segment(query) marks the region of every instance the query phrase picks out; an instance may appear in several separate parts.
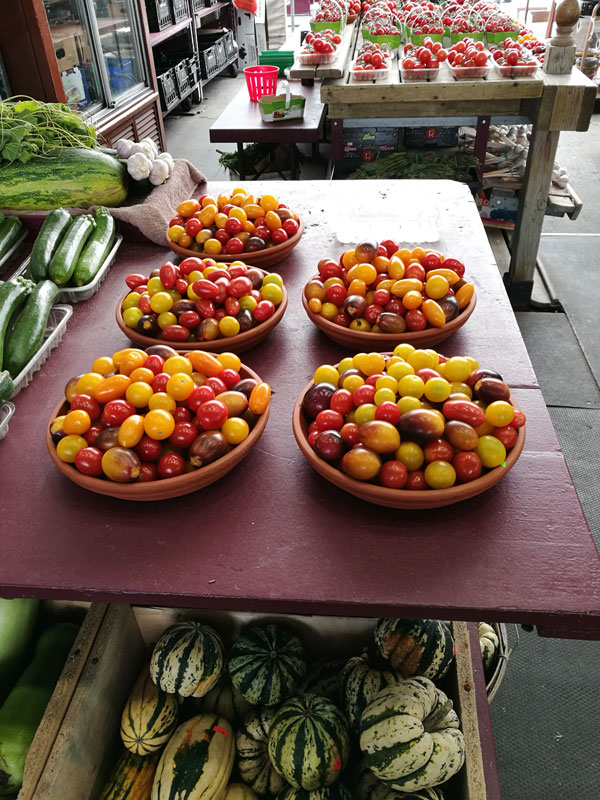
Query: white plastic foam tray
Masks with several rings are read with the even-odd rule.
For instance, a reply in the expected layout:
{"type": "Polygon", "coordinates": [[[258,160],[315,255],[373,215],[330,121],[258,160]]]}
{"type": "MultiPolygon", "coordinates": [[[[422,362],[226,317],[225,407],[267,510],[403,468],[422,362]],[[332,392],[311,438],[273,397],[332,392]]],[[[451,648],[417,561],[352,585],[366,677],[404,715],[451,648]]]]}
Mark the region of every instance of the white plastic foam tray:
{"type": "Polygon", "coordinates": [[[5,402],[0,408],[0,441],[4,438],[8,432],[8,425],[9,421],[14,413],[15,407],[13,403],[9,402],[5,402]]]}
{"type": "Polygon", "coordinates": [[[20,234],[18,238],[12,246],[7,252],[4,256],[0,257],[0,269],[8,261],[17,250],[26,237],[27,235],[27,229],[23,229],[20,234]]]}
{"type": "MultiPolygon", "coordinates": [[[[123,240],[123,236],[119,233],[115,239],[113,245],[101,267],[91,283],[81,287],[66,287],[61,290],[57,298],[59,302],[66,303],[75,303],[84,301],[89,299],[98,291],[115,259],[118,250],[123,240]]],[[[25,276],[31,257],[27,257],[12,277],[25,276]]]]}
{"type": "Polygon", "coordinates": [[[71,305],[55,305],[51,310],[41,346],[33,358],[13,380],[15,387],[11,399],[17,396],[19,392],[29,384],[35,374],[47,360],[52,350],[56,348],[62,340],[69,319],[74,311],[71,305]]]}

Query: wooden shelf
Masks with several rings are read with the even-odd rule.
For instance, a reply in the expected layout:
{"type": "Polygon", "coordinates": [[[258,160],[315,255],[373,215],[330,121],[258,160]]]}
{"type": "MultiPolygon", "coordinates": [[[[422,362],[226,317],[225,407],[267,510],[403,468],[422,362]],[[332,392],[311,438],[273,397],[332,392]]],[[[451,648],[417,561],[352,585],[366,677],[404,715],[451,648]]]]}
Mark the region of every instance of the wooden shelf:
{"type": "Polygon", "coordinates": [[[212,6],[201,9],[195,12],[194,15],[197,23],[201,19],[210,15],[221,8],[225,7],[230,4],[227,2],[221,2],[212,6]]]}
{"type": "Polygon", "coordinates": [[[158,32],[150,33],[150,43],[153,48],[158,45],[184,30],[189,26],[192,20],[189,17],[158,32]]]}

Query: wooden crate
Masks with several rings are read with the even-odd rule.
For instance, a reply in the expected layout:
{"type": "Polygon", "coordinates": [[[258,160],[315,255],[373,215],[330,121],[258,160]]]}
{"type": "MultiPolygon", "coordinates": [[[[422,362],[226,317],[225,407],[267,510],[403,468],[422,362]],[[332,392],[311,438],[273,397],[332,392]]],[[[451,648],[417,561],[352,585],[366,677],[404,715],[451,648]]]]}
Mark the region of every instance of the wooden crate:
{"type": "MultiPolygon", "coordinates": [[[[127,605],[110,605],[106,611],[99,629],[90,633],[87,663],[80,675],[44,766],[40,773],[35,787],[28,787],[27,793],[18,797],[22,800],[95,800],[114,762],[120,745],[118,732],[121,713],[136,676],[150,653],[150,646],[169,624],[184,618],[199,618],[216,628],[228,644],[249,621],[284,621],[299,634],[310,656],[347,656],[361,652],[364,645],[372,639],[373,619],[316,616],[312,617],[226,612],[204,612],[185,609],[133,608],[127,605]]],[[[456,651],[455,665],[445,679],[444,688],[452,699],[461,722],[466,744],[466,765],[454,780],[451,800],[486,800],[486,794],[468,630],[466,623],[453,623],[456,651]]]]}

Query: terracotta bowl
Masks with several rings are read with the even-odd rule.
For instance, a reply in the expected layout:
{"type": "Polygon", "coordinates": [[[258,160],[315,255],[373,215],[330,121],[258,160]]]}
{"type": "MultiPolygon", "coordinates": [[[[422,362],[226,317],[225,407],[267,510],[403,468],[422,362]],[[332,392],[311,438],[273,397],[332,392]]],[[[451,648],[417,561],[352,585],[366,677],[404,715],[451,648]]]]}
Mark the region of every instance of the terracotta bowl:
{"type": "Polygon", "coordinates": [[[287,307],[288,297],[285,287],[283,287],[283,299],[271,317],[257,326],[243,333],[238,334],[234,337],[227,337],[211,341],[191,342],[173,342],[146,336],[127,326],[124,322],[122,317],[121,308],[123,301],[129,292],[121,297],[115,309],[115,317],[118,326],[129,338],[143,349],[158,344],[167,344],[174,349],[187,351],[194,350],[203,350],[214,353],[227,352],[241,353],[259,344],[281,320],[287,307]]]}
{"type": "Polygon", "coordinates": [[[339,344],[358,350],[368,349],[383,350],[394,346],[401,342],[409,343],[418,348],[427,348],[442,342],[463,326],[474,311],[476,304],[475,292],[470,302],[458,316],[440,328],[435,327],[427,328],[421,331],[408,331],[401,333],[376,333],[356,331],[334,323],[311,311],[308,305],[308,301],[302,292],[302,300],[303,306],[310,320],[328,337],[339,344]]]}
{"type": "MultiPolygon", "coordinates": [[[[284,260],[299,242],[304,232],[304,222],[299,218],[299,228],[298,232],[283,243],[263,250],[243,253],[232,255],[221,253],[214,257],[217,261],[228,263],[237,260],[242,260],[247,257],[252,259],[252,264],[258,267],[264,267],[274,265],[284,260]]],[[[196,252],[180,247],[166,236],[166,241],[169,247],[178,255],[183,258],[192,257],[207,257],[206,254],[196,252]]]]}
{"type": "MultiPolygon", "coordinates": [[[[262,434],[266,426],[270,410],[268,406],[266,411],[260,416],[246,439],[221,458],[195,471],[176,477],[141,483],[118,483],[107,479],[87,476],[80,472],[73,466],[60,460],[48,426],[46,432],[46,444],[51,459],[63,475],[78,485],[93,492],[121,499],[139,501],[150,501],[167,499],[187,494],[203,488],[215,482],[225,475],[247,456],[262,434]]],[[[50,423],[57,416],[67,412],[69,403],[62,400],[54,409],[50,418],[50,423]]],[[[243,365],[240,370],[241,378],[253,378],[260,381],[259,376],[251,369],[243,365]]]]}
{"type": "MultiPolygon", "coordinates": [[[[507,454],[505,466],[492,469],[474,481],[445,489],[420,491],[389,488],[353,479],[334,466],[320,458],[308,443],[307,434],[309,422],[302,409],[302,401],[306,392],[313,384],[312,380],[302,391],[293,409],[293,431],[297,442],[302,452],[310,464],[318,473],[343,490],[359,498],[378,505],[408,510],[436,508],[453,504],[480,494],[499,482],[514,465],[522,452],[525,441],[525,427],[518,428],[518,436],[516,444],[507,454]]],[[[510,400],[516,410],[520,410],[512,394],[510,400]]]]}

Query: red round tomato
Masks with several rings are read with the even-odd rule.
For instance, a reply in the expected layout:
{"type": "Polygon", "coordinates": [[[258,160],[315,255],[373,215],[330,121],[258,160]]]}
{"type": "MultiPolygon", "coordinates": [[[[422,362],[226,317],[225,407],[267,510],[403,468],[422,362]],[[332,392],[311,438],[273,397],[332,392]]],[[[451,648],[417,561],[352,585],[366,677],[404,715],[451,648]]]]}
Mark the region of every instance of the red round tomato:
{"type": "Polygon", "coordinates": [[[507,450],[512,449],[516,443],[518,436],[517,429],[513,426],[509,424],[509,425],[494,428],[491,434],[500,440],[507,450]]]}
{"type": "Polygon", "coordinates": [[[280,227],[282,228],[277,228],[271,231],[271,239],[274,244],[281,244],[287,241],[289,237],[284,227],[280,227]]]}
{"type": "Polygon", "coordinates": [[[101,407],[97,400],[89,395],[83,394],[76,394],[71,401],[71,410],[83,410],[87,412],[91,420],[93,421],[100,417],[101,411],[101,407]]]}
{"type": "Polygon", "coordinates": [[[134,449],[140,460],[144,462],[151,461],[155,461],[159,459],[162,453],[162,444],[160,440],[155,440],[145,434],[134,449]]]}
{"type": "Polygon", "coordinates": [[[157,480],[158,476],[157,468],[155,463],[149,462],[143,462],[140,466],[140,473],[138,477],[138,482],[146,482],[150,481],[157,480]]]}
{"type": "Polygon", "coordinates": [[[227,390],[226,384],[222,381],[220,377],[210,376],[205,382],[202,386],[205,387],[210,388],[214,391],[215,395],[221,394],[227,390]]]}
{"type": "Polygon", "coordinates": [[[176,453],[167,453],[160,458],[157,467],[157,471],[160,478],[166,478],[175,477],[183,474],[185,470],[185,462],[182,456],[176,453]]]}
{"type": "Polygon", "coordinates": [[[339,389],[330,397],[330,407],[332,410],[344,415],[348,414],[354,407],[352,393],[345,389],[339,389]]]}
{"type": "Polygon", "coordinates": [[[225,231],[233,236],[235,236],[242,231],[243,227],[242,222],[238,219],[234,217],[229,217],[225,224],[225,231]]]}
{"type": "Polygon", "coordinates": [[[232,237],[226,244],[225,249],[225,253],[233,255],[243,252],[244,248],[244,244],[242,240],[236,237],[232,237]]]}
{"type": "Polygon", "coordinates": [[[191,445],[198,434],[196,427],[190,422],[176,422],[173,432],[169,438],[169,442],[176,447],[187,448],[191,445]]]}
{"type": "Polygon", "coordinates": [[[227,389],[232,389],[236,384],[240,382],[241,378],[240,374],[235,370],[231,368],[226,369],[222,370],[218,377],[225,385],[227,389]]]}
{"type": "Polygon", "coordinates": [[[104,426],[99,424],[91,426],[83,435],[88,445],[92,446],[95,442],[97,438],[104,428],[104,426]]]}
{"type": "Polygon", "coordinates": [[[424,472],[421,470],[415,470],[408,473],[407,479],[405,487],[408,490],[425,490],[427,486],[425,481],[424,472]]]}
{"type": "Polygon", "coordinates": [[[384,463],[379,474],[379,482],[384,486],[390,488],[401,489],[406,485],[408,477],[407,468],[403,462],[396,460],[391,460],[384,463]]]}
{"type": "Polygon", "coordinates": [[[318,265],[319,274],[322,280],[327,280],[328,278],[335,277],[342,278],[344,274],[344,269],[342,265],[330,259],[322,259],[318,265]]]}
{"type": "Polygon", "coordinates": [[[353,447],[356,444],[360,444],[360,426],[355,423],[345,423],[340,432],[341,435],[345,443],[353,447]]]}
{"type": "Polygon", "coordinates": [[[252,313],[253,317],[259,322],[262,322],[269,318],[274,314],[275,310],[275,306],[271,301],[267,300],[261,300],[254,309],[252,313]]]}
{"type": "Polygon", "coordinates": [[[409,331],[415,331],[424,330],[427,325],[426,317],[420,309],[413,309],[406,312],[405,317],[406,326],[409,331]]]}
{"type": "Polygon", "coordinates": [[[187,223],[185,225],[185,232],[193,238],[202,230],[202,224],[199,219],[193,217],[188,219],[187,223]]]}
{"type": "Polygon", "coordinates": [[[215,305],[213,301],[206,298],[202,298],[196,301],[195,306],[196,309],[202,319],[213,317],[215,313],[215,305]]]}
{"type": "Polygon", "coordinates": [[[130,416],[137,413],[134,405],[127,400],[121,399],[108,401],[104,407],[102,414],[102,422],[111,425],[119,425],[123,422],[130,416]]]}
{"type": "Polygon", "coordinates": [[[201,321],[201,317],[197,311],[187,310],[180,314],[178,321],[179,321],[179,324],[191,330],[198,326],[201,321]]]}
{"type": "Polygon", "coordinates": [[[341,307],[347,296],[347,290],[342,284],[331,284],[326,290],[325,297],[326,301],[333,303],[339,307],[341,307]]]}
{"type": "Polygon", "coordinates": [[[218,241],[223,245],[227,243],[230,238],[230,234],[224,229],[218,229],[214,235],[214,238],[218,241]]]}
{"type": "Polygon", "coordinates": [[[162,370],[164,363],[164,359],[157,355],[149,355],[145,362],[143,366],[149,369],[153,372],[155,376],[162,372],[162,370]]]}
{"type": "Polygon", "coordinates": [[[456,472],[457,480],[461,483],[467,483],[479,477],[482,471],[482,465],[479,456],[473,451],[464,451],[457,454],[451,462],[456,472]]]}
{"type": "Polygon", "coordinates": [[[187,399],[187,403],[190,410],[195,413],[202,403],[210,401],[215,399],[215,391],[209,386],[203,385],[195,388],[187,399]]]}
{"type": "Polygon", "coordinates": [[[517,429],[523,427],[526,421],[525,414],[521,411],[515,411],[515,415],[511,423],[510,422],[511,426],[517,429]]]}
{"type": "Polygon", "coordinates": [[[240,305],[239,300],[235,297],[230,296],[225,299],[224,308],[226,312],[226,315],[236,317],[240,310],[240,305]]]}
{"type": "Polygon", "coordinates": [[[204,430],[217,430],[224,424],[228,417],[228,410],[224,403],[216,400],[212,400],[201,404],[197,411],[197,418],[204,430]]]}
{"type": "Polygon", "coordinates": [[[414,263],[407,266],[405,271],[404,278],[409,279],[416,279],[423,282],[426,276],[426,271],[424,267],[420,264],[414,263]]]}
{"type": "Polygon", "coordinates": [[[340,412],[330,409],[326,409],[319,412],[315,420],[317,426],[320,431],[333,430],[340,431],[344,424],[344,417],[340,412]]]}
{"type": "Polygon", "coordinates": [[[288,237],[295,235],[299,229],[299,225],[297,221],[293,219],[288,219],[283,222],[283,226],[282,226],[288,237]]]}
{"type": "Polygon", "coordinates": [[[459,275],[459,279],[463,277],[465,270],[464,264],[457,259],[453,258],[448,258],[443,261],[442,268],[449,269],[455,272],[459,275]]]}
{"type": "Polygon", "coordinates": [[[385,401],[376,406],[375,417],[376,420],[383,420],[395,425],[399,419],[401,415],[400,409],[398,407],[393,401],[385,401]]]}
{"type": "Polygon", "coordinates": [[[445,439],[438,438],[432,441],[428,442],[424,449],[424,454],[426,462],[429,463],[436,461],[442,461],[451,462],[454,456],[454,447],[445,439]]]}
{"type": "Polygon", "coordinates": [[[231,281],[228,288],[229,294],[237,298],[243,297],[251,292],[253,288],[252,281],[245,276],[234,277],[231,281]]]}
{"type": "Polygon", "coordinates": [[[88,446],[77,451],[75,458],[75,465],[80,473],[90,476],[98,476],[102,475],[102,460],[103,452],[94,447],[88,446]]]}
{"type": "Polygon", "coordinates": [[[364,384],[353,391],[353,400],[355,405],[358,406],[364,404],[369,404],[373,403],[374,398],[376,391],[376,387],[369,384],[364,384]]]}
{"type": "Polygon", "coordinates": [[[171,413],[176,423],[179,422],[191,422],[191,413],[189,409],[184,406],[177,406],[171,413]]]}
{"type": "Polygon", "coordinates": [[[154,393],[165,392],[168,381],[171,377],[170,374],[163,372],[159,372],[155,377],[151,384],[152,389],[154,393]]]}

